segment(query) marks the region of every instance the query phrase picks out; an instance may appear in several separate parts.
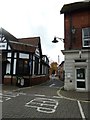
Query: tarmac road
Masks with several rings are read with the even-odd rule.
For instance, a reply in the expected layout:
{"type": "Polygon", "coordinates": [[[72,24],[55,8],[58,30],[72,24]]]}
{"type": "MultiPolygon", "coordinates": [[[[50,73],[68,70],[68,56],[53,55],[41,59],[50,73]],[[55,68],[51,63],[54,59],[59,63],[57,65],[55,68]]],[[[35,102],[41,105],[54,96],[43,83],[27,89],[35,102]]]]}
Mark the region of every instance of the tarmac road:
{"type": "Polygon", "coordinates": [[[63,86],[63,82],[59,80],[57,80],[53,79],[55,80],[51,80],[43,84],[34,86],[35,87],[31,87],[15,90],[17,91],[11,91],[3,92],[3,94],[0,94],[0,96],[4,99],[0,99],[0,104],[2,104],[2,118],[21,118],[25,119],[26,118],[30,119],[31,118],[35,118],[35,119],[36,120],[36,118],[45,118],[51,119],[56,118],[58,119],[63,118],[79,118],[84,119],[84,120],[88,118],[88,107],[90,104],[90,102],[82,102],[78,100],[66,99],[62,96],[58,96],[57,91],[63,86]]]}

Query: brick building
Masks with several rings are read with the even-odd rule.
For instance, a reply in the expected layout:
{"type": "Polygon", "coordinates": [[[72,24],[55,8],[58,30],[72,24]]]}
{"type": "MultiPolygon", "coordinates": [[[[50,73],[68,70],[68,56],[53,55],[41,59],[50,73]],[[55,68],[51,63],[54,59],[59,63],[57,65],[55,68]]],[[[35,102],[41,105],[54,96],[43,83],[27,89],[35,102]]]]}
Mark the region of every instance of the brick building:
{"type": "Polygon", "coordinates": [[[86,91],[90,91],[90,1],[88,2],[82,1],[84,2],[77,2],[69,4],[64,5],[59,13],[64,14],[64,19],[65,37],[64,46],[64,50],[62,51],[65,56],[65,78],[64,89],[69,90],[76,90],[76,91],[80,90],[86,91]]]}
{"type": "Polygon", "coordinates": [[[59,79],[64,81],[64,61],[62,61],[60,65],[58,67],[58,73],[59,79]]]}

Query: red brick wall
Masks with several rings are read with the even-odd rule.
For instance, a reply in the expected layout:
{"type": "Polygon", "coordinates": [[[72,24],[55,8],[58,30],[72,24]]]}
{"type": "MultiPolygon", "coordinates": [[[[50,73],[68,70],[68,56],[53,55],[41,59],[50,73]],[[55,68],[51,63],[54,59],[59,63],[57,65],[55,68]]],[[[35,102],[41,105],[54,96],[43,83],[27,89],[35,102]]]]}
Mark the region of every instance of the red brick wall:
{"type": "MultiPolygon", "coordinates": [[[[40,84],[47,81],[48,79],[49,81],[49,76],[47,75],[48,76],[43,75],[39,76],[34,76],[31,78],[30,79],[29,83],[30,81],[30,85],[28,86],[40,84]]],[[[7,85],[11,85],[11,78],[7,76],[7,77],[4,78],[4,84],[7,85]]],[[[16,85],[17,82],[16,77],[13,77],[12,80],[12,84],[15,85],[16,85]]]]}
{"type": "MultiPolygon", "coordinates": [[[[7,85],[11,85],[11,76],[8,77],[8,76],[4,78],[4,84],[7,85]]],[[[16,85],[16,77],[13,77],[12,80],[12,84],[15,85],[16,85]]]]}
{"type": "Polygon", "coordinates": [[[65,49],[69,50],[68,49],[70,48],[70,44],[72,43],[72,48],[70,49],[79,49],[80,48],[81,50],[82,46],[82,28],[86,27],[90,27],[90,11],[77,11],[79,12],[74,12],[70,14],[65,14],[64,17],[65,31],[65,47],[64,45],[65,49]],[[76,31],[74,35],[72,33],[72,40],[71,40],[70,25],[71,23],[73,27],[74,26],[75,29],[76,27],[76,31]],[[72,24],[70,21],[70,16],[72,20],[72,24]],[[71,43],[69,42],[72,41],[71,43]]]}
{"type": "Polygon", "coordinates": [[[31,79],[31,85],[35,85],[43,83],[49,80],[49,76],[37,76],[32,78],[31,79]]]}

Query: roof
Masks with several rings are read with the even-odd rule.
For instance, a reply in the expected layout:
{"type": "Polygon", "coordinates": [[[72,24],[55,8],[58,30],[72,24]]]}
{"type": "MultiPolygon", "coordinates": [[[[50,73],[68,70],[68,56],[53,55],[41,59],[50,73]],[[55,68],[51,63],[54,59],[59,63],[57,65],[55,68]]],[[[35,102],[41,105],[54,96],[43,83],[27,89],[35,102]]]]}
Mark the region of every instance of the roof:
{"type": "Polygon", "coordinates": [[[16,37],[15,37],[7,31],[5,29],[1,28],[0,29],[0,34],[4,34],[4,36],[5,36],[7,40],[14,41],[18,41],[16,37]]]}
{"type": "Polygon", "coordinates": [[[28,45],[22,44],[19,42],[18,43],[10,42],[10,45],[13,50],[20,51],[30,52],[34,53],[36,49],[36,47],[33,47],[28,45]]]}
{"type": "Polygon", "coordinates": [[[15,37],[7,31],[5,29],[1,28],[0,31],[1,34],[4,35],[6,39],[10,45],[13,50],[24,51],[26,52],[30,52],[34,53],[37,47],[39,48],[41,54],[42,54],[40,41],[40,37],[35,37],[25,38],[21,38],[19,39],[15,37]]]}
{"type": "Polygon", "coordinates": [[[14,49],[19,49],[17,50],[24,51],[22,50],[29,52],[33,52],[33,54],[38,46],[40,47],[40,51],[41,50],[40,41],[40,37],[32,37],[28,38],[22,38],[18,39],[18,44],[19,48],[17,48],[17,43],[15,44],[10,43],[12,44],[14,49]]]}
{"type": "Polygon", "coordinates": [[[62,61],[60,65],[58,66],[62,66],[65,62],[66,61],[62,61]]]}
{"type": "Polygon", "coordinates": [[[77,10],[83,10],[87,9],[90,10],[90,1],[87,2],[85,1],[81,2],[77,2],[68,4],[65,4],[62,8],[60,12],[61,14],[65,13],[69,13],[77,10]]]}
{"type": "Polygon", "coordinates": [[[41,50],[40,41],[40,37],[32,37],[34,38],[30,37],[32,38],[24,38],[18,39],[18,42],[13,41],[15,42],[10,41],[10,46],[11,44],[12,49],[20,51],[32,52],[33,54],[35,52],[36,48],[40,47],[40,51],[41,50]]]}
{"type": "Polygon", "coordinates": [[[36,46],[37,47],[40,41],[40,37],[31,37],[29,38],[22,38],[18,39],[18,41],[24,44],[31,45],[32,46],[36,46]]]}

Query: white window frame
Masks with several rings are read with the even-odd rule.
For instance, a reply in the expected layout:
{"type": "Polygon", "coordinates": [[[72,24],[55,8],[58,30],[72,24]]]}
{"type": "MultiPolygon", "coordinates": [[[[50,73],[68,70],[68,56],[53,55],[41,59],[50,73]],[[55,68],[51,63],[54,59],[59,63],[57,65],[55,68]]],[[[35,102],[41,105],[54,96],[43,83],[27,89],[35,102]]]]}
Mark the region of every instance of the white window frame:
{"type": "Polygon", "coordinates": [[[88,28],[83,28],[82,31],[82,41],[83,47],[90,47],[90,27],[86,27],[88,28]],[[86,31],[85,30],[88,30],[88,33],[86,37],[84,32],[86,31]],[[85,45],[85,41],[89,41],[89,44],[87,45],[85,45]]]}

